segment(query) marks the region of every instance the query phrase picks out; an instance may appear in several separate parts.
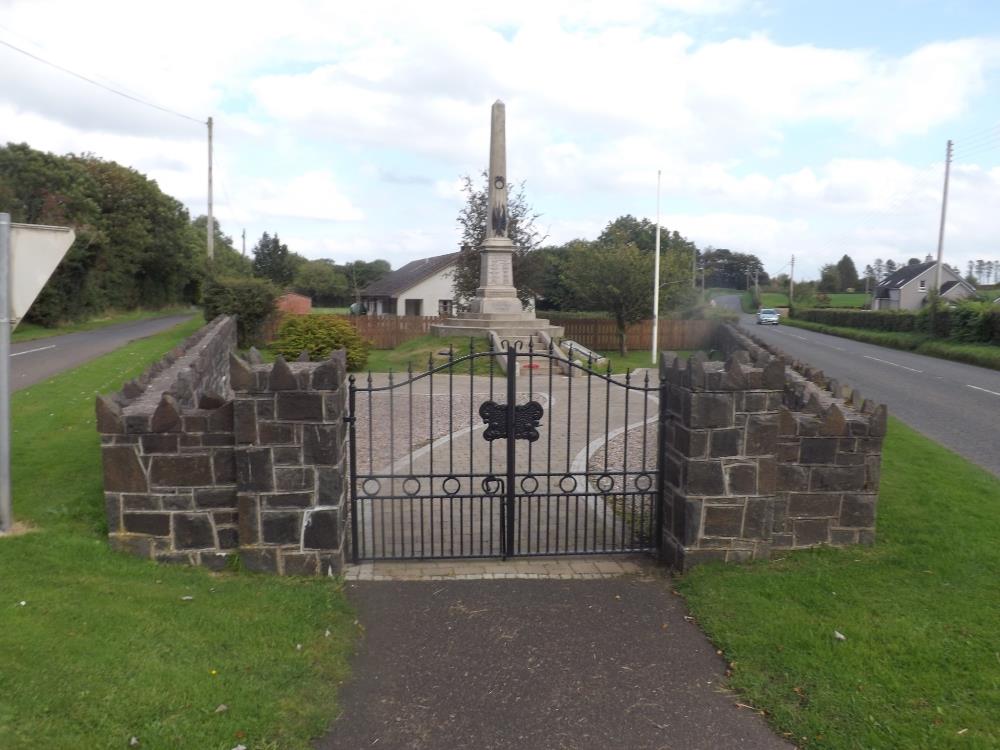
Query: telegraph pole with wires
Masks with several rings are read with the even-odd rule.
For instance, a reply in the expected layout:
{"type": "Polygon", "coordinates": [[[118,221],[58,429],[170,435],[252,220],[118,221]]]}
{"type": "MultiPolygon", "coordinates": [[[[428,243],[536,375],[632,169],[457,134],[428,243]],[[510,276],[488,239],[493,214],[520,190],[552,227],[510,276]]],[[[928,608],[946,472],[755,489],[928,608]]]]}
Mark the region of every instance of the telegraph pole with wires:
{"type": "Polygon", "coordinates": [[[210,261],[214,258],[214,230],[213,207],[213,119],[210,115],[207,120],[208,148],[208,187],[207,210],[207,256],[210,261]]]}
{"type": "Polygon", "coordinates": [[[246,231],[243,227],[242,234],[242,254],[245,258],[246,254],[246,231]]]}
{"type": "Polygon", "coordinates": [[[791,265],[789,277],[789,302],[790,306],[793,302],[794,290],[794,278],[795,262],[795,258],[794,253],[791,257],[791,265]]]}
{"type": "Polygon", "coordinates": [[[943,247],[947,207],[950,170],[953,154],[953,141],[948,139],[946,149],[946,159],[942,203],[937,252],[937,264],[936,271],[935,292],[940,293],[941,288],[943,247]]]}
{"type": "Polygon", "coordinates": [[[657,200],[654,269],[653,294],[653,319],[652,326],[651,359],[653,365],[657,364],[658,332],[659,300],[660,280],[660,191],[661,170],[657,172],[657,200]]]}

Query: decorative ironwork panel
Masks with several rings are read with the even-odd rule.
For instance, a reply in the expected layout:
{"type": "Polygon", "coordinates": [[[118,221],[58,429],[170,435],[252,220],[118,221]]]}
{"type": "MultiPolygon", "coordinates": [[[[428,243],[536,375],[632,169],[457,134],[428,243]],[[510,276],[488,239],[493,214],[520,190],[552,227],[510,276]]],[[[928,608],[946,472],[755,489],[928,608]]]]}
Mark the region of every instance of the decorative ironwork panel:
{"type": "MultiPolygon", "coordinates": [[[[531,401],[525,404],[514,406],[514,439],[523,439],[533,442],[539,440],[539,434],[537,429],[540,425],[540,420],[544,413],[543,407],[535,401],[531,401]]],[[[492,401],[482,403],[479,409],[480,416],[487,425],[484,435],[485,440],[490,441],[507,438],[507,418],[508,406],[499,404],[492,401]]]]}

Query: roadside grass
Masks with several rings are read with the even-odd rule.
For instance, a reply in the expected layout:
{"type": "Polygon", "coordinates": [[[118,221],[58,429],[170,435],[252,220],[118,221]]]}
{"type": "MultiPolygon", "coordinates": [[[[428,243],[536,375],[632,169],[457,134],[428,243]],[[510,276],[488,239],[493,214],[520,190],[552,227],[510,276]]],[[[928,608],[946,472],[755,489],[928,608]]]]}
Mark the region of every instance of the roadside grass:
{"type": "Polygon", "coordinates": [[[229,750],[240,743],[252,748],[307,748],[337,714],[336,690],[347,673],[347,661],[356,633],[355,617],[334,583],[328,580],[290,579],[159,565],[110,551],[105,539],[99,441],[94,426],[93,395],[109,391],[137,374],[200,325],[197,319],[135,343],[12,396],[12,474],[15,516],[37,529],[0,542],[0,748],[15,750],[31,748],[123,748],[134,735],[144,748],[202,748],[229,750]]]}
{"type": "MultiPolygon", "coordinates": [[[[370,351],[367,365],[357,376],[360,380],[365,372],[383,372],[406,373],[408,366],[416,373],[427,371],[429,358],[435,367],[445,364],[449,358],[447,351],[452,348],[454,359],[470,353],[470,341],[475,352],[483,352],[490,351],[488,339],[481,337],[472,338],[463,336],[443,337],[432,335],[424,335],[410,340],[392,349],[370,351]]],[[[504,377],[503,371],[493,358],[483,357],[471,361],[474,375],[489,375],[492,361],[494,375],[504,377]]],[[[469,373],[470,362],[462,362],[452,368],[453,374],[469,373]]]]}
{"type": "Polygon", "coordinates": [[[761,292],[761,307],[769,308],[778,307],[788,307],[789,303],[788,295],[784,293],[770,292],[761,292]]]}
{"type": "Polygon", "coordinates": [[[72,333],[94,330],[121,323],[132,322],[188,313],[193,314],[198,312],[194,307],[178,305],[154,310],[110,311],[104,314],[82,321],[64,323],[52,328],[45,327],[26,322],[19,323],[11,338],[12,343],[17,343],[72,333]]]}
{"type": "MultiPolygon", "coordinates": [[[[651,364],[651,354],[649,350],[630,351],[624,358],[616,351],[603,350],[598,353],[610,362],[612,374],[623,374],[628,370],[634,370],[644,368],[652,368],[654,375],[660,366],[651,364]]],[[[596,372],[605,373],[608,362],[603,362],[593,368],[596,372]]],[[[684,358],[690,357],[692,350],[682,350],[673,352],[684,358]]],[[[660,357],[658,352],[657,363],[660,357]]]]}
{"type": "Polygon", "coordinates": [[[987,368],[1000,370],[1000,346],[989,344],[960,343],[942,339],[936,339],[920,333],[882,331],[832,326],[791,318],[783,318],[781,323],[795,327],[863,342],[975,365],[987,368]]]}
{"type": "Polygon", "coordinates": [[[869,302],[871,295],[864,292],[857,292],[853,293],[828,293],[829,301],[828,307],[837,308],[856,308],[861,309],[869,302]]]}
{"type": "Polygon", "coordinates": [[[676,582],[697,620],[732,664],[731,686],[797,745],[810,748],[995,748],[1000,746],[1000,652],[996,636],[1000,613],[1000,480],[892,418],[884,447],[877,544],[872,548],[819,549],[785,554],[771,562],[744,566],[702,565],[676,582]],[[834,638],[835,629],[847,637],[843,642],[834,638]]]}

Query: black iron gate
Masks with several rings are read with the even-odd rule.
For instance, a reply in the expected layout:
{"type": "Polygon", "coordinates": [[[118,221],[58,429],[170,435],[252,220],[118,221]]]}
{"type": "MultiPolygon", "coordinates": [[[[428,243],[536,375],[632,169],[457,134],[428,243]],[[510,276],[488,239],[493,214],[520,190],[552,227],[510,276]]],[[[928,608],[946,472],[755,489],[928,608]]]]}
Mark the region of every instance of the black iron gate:
{"type": "Polygon", "coordinates": [[[472,340],[467,353],[459,356],[449,347],[447,361],[417,373],[409,366],[404,378],[368,376],[362,387],[350,376],[349,423],[352,558],[357,562],[364,560],[527,556],[634,552],[654,549],[660,539],[662,482],[658,464],[662,434],[660,390],[645,371],[640,384],[631,372],[616,378],[609,367],[599,373],[593,362],[561,358],[552,347],[536,352],[532,342],[503,342],[504,351],[476,351],[472,340]]]}

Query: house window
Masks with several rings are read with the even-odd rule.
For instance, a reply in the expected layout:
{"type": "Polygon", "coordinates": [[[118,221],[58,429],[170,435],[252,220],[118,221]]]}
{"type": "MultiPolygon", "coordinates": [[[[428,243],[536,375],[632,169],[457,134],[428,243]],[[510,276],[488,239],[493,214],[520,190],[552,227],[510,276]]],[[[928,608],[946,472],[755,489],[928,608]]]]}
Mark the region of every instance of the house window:
{"type": "Polygon", "coordinates": [[[920,291],[926,291],[927,286],[927,282],[926,279],[920,279],[919,283],[919,287],[920,291]]]}
{"type": "Polygon", "coordinates": [[[453,301],[450,299],[443,300],[439,300],[438,312],[439,316],[446,317],[450,316],[452,314],[453,306],[453,301]]]}
{"type": "Polygon", "coordinates": [[[404,308],[406,316],[422,316],[422,299],[406,299],[404,308]]]}

